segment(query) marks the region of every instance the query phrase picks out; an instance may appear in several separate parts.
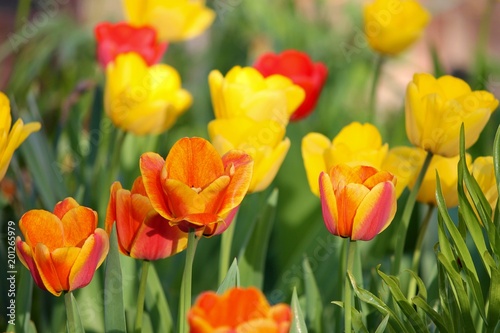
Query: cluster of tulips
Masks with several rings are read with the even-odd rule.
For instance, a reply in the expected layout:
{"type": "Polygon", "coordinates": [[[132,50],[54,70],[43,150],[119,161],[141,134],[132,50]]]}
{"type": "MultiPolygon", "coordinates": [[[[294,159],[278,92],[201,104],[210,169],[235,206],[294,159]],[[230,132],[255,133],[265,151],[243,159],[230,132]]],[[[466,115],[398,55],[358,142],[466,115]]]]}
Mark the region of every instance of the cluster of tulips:
{"type": "MultiPolygon", "coordinates": [[[[286,134],[287,123],[307,118],[315,108],[329,72],[323,63],[315,63],[306,53],[294,50],[263,54],[252,67],[235,66],[224,75],[218,70],[210,71],[208,82],[215,119],[208,123],[209,140],[198,137],[186,137],[176,141],[165,158],[154,152],[143,152],[138,163],[141,170],[129,191],[118,181],[111,183],[109,201],[105,215],[104,228],[99,228],[97,211],[83,206],[72,198],[62,198],[51,212],[37,209],[26,212],[18,222],[22,235],[16,241],[18,257],[31,274],[36,285],[56,296],[72,297],[70,292],[88,285],[110,250],[110,239],[115,229],[119,253],[144,262],[142,274],[147,276],[148,263],[172,256],[183,251],[194,251],[200,238],[224,235],[237,220],[237,212],[246,194],[264,191],[271,185],[283,162],[291,144],[286,134]]],[[[388,227],[396,214],[397,200],[406,188],[417,190],[416,201],[436,205],[437,172],[447,207],[458,206],[457,187],[460,131],[463,126],[466,150],[475,143],[499,101],[488,91],[473,91],[464,80],[447,75],[438,78],[426,73],[416,73],[407,86],[405,100],[405,122],[408,139],[412,147],[388,147],[375,125],[355,122],[345,126],[332,140],[320,133],[310,133],[302,139],[302,156],[311,192],[319,198],[326,228],[331,234],[346,238],[354,245],[356,241],[369,241],[388,227]]],[[[176,43],[198,36],[210,26],[215,18],[215,12],[205,6],[204,1],[162,1],[124,0],[127,22],[99,24],[95,29],[98,62],[105,72],[104,107],[107,116],[119,130],[137,136],[163,133],[175,125],[177,119],[192,106],[193,96],[182,87],[181,77],[174,67],[160,63],[169,43],[176,43]]],[[[179,332],[288,332],[292,326],[292,309],[286,304],[270,305],[259,289],[234,287],[221,294],[208,291],[198,296],[193,306],[190,286],[192,259],[188,254],[181,290],[179,332]]],[[[365,31],[368,43],[375,51],[386,57],[399,54],[419,38],[431,16],[415,1],[377,0],[364,7],[365,31]]],[[[4,176],[15,149],[33,132],[41,129],[40,123],[23,124],[19,119],[12,128],[8,98],[1,93],[2,127],[0,177],[4,176]]],[[[467,154],[469,168],[493,209],[499,200],[492,156],[476,158],[473,162],[467,154]]],[[[140,332],[143,303],[138,302],[136,329],[140,332]]],[[[351,308],[350,285],[346,283],[345,306],[351,308]]],[[[145,286],[141,285],[138,298],[144,300],[145,286]]],[[[346,332],[351,330],[350,316],[346,315],[346,332]]]]}

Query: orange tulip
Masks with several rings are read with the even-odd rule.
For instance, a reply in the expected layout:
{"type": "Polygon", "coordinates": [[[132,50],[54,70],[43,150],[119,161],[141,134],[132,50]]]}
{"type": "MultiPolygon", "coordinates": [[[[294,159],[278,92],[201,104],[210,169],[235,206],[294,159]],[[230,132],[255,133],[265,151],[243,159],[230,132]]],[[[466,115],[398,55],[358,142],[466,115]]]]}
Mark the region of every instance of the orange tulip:
{"type": "Polygon", "coordinates": [[[320,193],[324,223],[331,234],[343,237],[349,237],[353,240],[370,240],[387,228],[394,217],[396,210],[396,192],[395,187],[396,179],[392,174],[386,171],[380,171],[370,166],[357,166],[351,167],[345,164],[340,164],[331,168],[329,173],[322,172],[319,179],[320,193]]]}
{"type": "Polygon", "coordinates": [[[203,293],[199,296],[195,304],[188,313],[188,320],[190,327],[190,333],[237,332],[252,333],[264,332],[269,333],[284,333],[289,332],[291,320],[291,311],[289,306],[285,304],[278,304],[271,307],[262,292],[253,287],[247,289],[233,288],[227,291],[222,295],[218,295],[212,291],[203,293]]]}
{"type": "Polygon", "coordinates": [[[97,227],[98,220],[96,212],[89,208],[80,205],[72,198],[67,198],[55,205],[53,214],[44,210],[30,210],[22,216],[19,225],[21,231],[25,238],[24,243],[18,235],[16,242],[19,259],[29,270],[35,282],[40,288],[48,291],[57,297],[64,291],[71,291],[89,284],[97,268],[102,264],[109,250],[109,240],[105,231],[97,227]]]}
{"type": "Polygon", "coordinates": [[[154,209],[173,226],[177,226],[186,233],[190,229],[196,229],[197,233],[209,236],[222,233],[229,226],[232,213],[239,205],[247,192],[252,176],[253,161],[249,155],[241,151],[231,150],[221,157],[208,140],[196,138],[182,138],[174,144],[165,160],[158,154],[149,152],[142,155],[140,161],[140,167],[146,192],[154,209]]]}
{"type": "Polygon", "coordinates": [[[166,258],[182,251],[187,247],[187,234],[176,227],[170,226],[167,220],[160,216],[153,208],[145,191],[142,177],[138,177],[133,184],[131,191],[123,189],[119,182],[114,182],[111,187],[111,191],[110,200],[108,204],[105,225],[106,231],[109,235],[116,220],[116,224],[119,249],[121,253],[136,259],[155,260],[166,258]]]}

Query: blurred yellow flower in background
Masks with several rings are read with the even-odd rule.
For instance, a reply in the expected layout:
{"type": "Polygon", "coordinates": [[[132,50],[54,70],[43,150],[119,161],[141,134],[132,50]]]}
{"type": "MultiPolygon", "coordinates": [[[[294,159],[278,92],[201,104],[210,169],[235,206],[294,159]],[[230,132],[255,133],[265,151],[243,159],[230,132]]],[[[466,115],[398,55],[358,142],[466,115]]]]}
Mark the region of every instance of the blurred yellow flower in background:
{"type": "Polygon", "coordinates": [[[137,54],[133,52],[119,55],[116,60],[108,65],[106,71],[105,108],[106,112],[116,126],[124,130],[138,135],[151,134],[159,134],[170,128],[181,114],[192,104],[192,98],[189,92],[182,89],[180,76],[174,68],[164,64],[159,64],[148,67],[144,60],[137,54]]]}
{"type": "Polygon", "coordinates": [[[360,165],[370,166],[380,169],[388,151],[388,144],[382,144],[382,138],[377,128],[373,125],[368,123],[362,124],[358,122],[353,122],[342,129],[332,141],[325,136],[319,133],[310,133],[305,136],[302,141],[302,155],[310,188],[315,195],[319,197],[319,187],[318,183],[319,175],[323,171],[327,172],[333,166],[344,163],[351,166],[360,165]]]}
{"type": "Polygon", "coordinates": [[[396,55],[403,51],[420,38],[424,29],[430,20],[430,15],[427,10],[420,6],[419,2],[412,0],[377,0],[365,5],[363,12],[364,20],[364,29],[367,40],[372,49],[380,53],[388,55],[396,55]]]}
{"type": "Polygon", "coordinates": [[[216,119],[208,123],[208,131],[212,144],[221,155],[232,149],[240,149],[248,153],[254,159],[254,170],[249,192],[257,192],[266,189],[275,177],[288,151],[291,141],[285,137],[287,125],[292,114],[300,105],[305,97],[304,90],[282,75],[271,75],[265,79],[255,68],[234,66],[225,77],[217,70],[212,71],[209,76],[209,82],[212,102],[216,119]]]}
{"type": "Polygon", "coordinates": [[[473,91],[465,81],[448,75],[436,79],[431,74],[415,74],[412,81],[407,86],[405,106],[406,132],[411,143],[427,151],[447,157],[452,157],[459,154],[459,140],[461,123],[464,123],[465,135],[465,148],[472,146],[477,140],[481,132],[488,121],[492,112],[497,108],[499,102],[492,94],[486,91],[473,91]]]}
{"type": "Polygon", "coordinates": [[[471,174],[476,180],[479,186],[486,198],[493,211],[498,199],[498,187],[497,187],[493,160],[493,156],[482,156],[476,158],[473,163],[471,167],[471,174]]]}
{"type": "MultiPolygon", "coordinates": [[[[458,205],[458,193],[457,189],[459,156],[449,158],[438,155],[434,155],[426,172],[419,191],[417,195],[417,201],[423,203],[437,205],[436,196],[436,171],[438,172],[441,182],[441,188],[448,208],[454,207],[458,205]]],[[[426,155],[425,151],[416,147],[395,147],[390,150],[382,168],[390,172],[395,175],[398,181],[396,185],[396,191],[399,195],[407,185],[411,190],[423,165],[426,155]]],[[[471,156],[466,153],[467,165],[471,163],[471,156]]]]}
{"type": "Polygon", "coordinates": [[[215,12],[205,6],[205,1],[201,0],[123,0],[124,7],[127,18],[132,25],[139,26],[149,25],[155,28],[158,32],[158,39],[163,42],[176,42],[192,38],[197,36],[206,30],[213,22],[215,18],[215,12]]]}
{"type": "Polygon", "coordinates": [[[9,165],[15,150],[23,143],[30,134],[41,129],[41,124],[38,122],[33,122],[26,124],[23,123],[22,119],[18,119],[11,128],[12,121],[10,105],[10,102],[8,98],[4,93],[0,92],[0,180],[4,178],[9,165]]]}

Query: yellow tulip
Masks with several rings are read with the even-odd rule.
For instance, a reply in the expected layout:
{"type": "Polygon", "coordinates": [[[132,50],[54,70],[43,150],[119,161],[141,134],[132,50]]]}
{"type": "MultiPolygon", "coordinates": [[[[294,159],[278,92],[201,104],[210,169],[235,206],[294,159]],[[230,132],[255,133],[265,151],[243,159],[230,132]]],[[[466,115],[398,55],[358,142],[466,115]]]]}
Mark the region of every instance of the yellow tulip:
{"type": "MultiPolygon", "coordinates": [[[[448,208],[454,207],[458,205],[458,193],[457,189],[458,173],[457,167],[459,160],[459,156],[449,158],[438,155],[434,155],[426,172],[417,196],[417,201],[423,203],[437,205],[436,196],[436,169],[439,175],[441,183],[441,188],[448,208]]],[[[386,159],[383,164],[383,169],[390,172],[397,177],[396,191],[399,195],[407,185],[411,189],[414,185],[425,160],[426,152],[420,148],[414,147],[395,147],[390,150],[386,159]]],[[[471,156],[466,153],[466,161],[468,165],[471,163],[471,156]]]]}
{"type": "Polygon", "coordinates": [[[124,0],[125,12],[129,22],[133,25],[138,26],[150,25],[158,31],[158,39],[163,42],[176,42],[192,38],[197,36],[206,30],[213,22],[215,18],[215,12],[205,6],[205,1],[201,0],[124,0]]]}
{"type": "Polygon", "coordinates": [[[30,134],[41,129],[41,124],[38,122],[32,122],[24,125],[22,119],[18,119],[11,128],[12,118],[11,119],[10,101],[4,93],[0,92],[0,180],[4,178],[15,150],[23,143],[30,134]]]}
{"type": "Polygon", "coordinates": [[[388,150],[388,144],[382,144],[382,138],[377,128],[369,123],[361,124],[358,122],[354,122],[343,128],[335,138],[331,141],[325,136],[319,133],[310,133],[303,138],[302,143],[302,154],[309,184],[312,192],[319,197],[319,188],[318,179],[321,172],[327,172],[334,166],[340,164],[347,164],[351,166],[362,165],[374,167],[380,169],[388,150]]]}
{"type": "Polygon", "coordinates": [[[403,51],[420,38],[424,29],[430,20],[430,15],[417,1],[411,0],[376,0],[364,6],[364,28],[367,40],[372,49],[380,53],[388,55],[395,55],[403,51]]]}
{"type": "Polygon", "coordinates": [[[467,83],[460,79],[450,76],[443,76],[437,79],[429,74],[415,74],[412,81],[407,85],[405,109],[406,115],[406,129],[408,137],[411,143],[427,151],[447,157],[452,157],[459,154],[459,140],[461,123],[464,123],[465,133],[465,148],[467,149],[475,143],[493,111],[497,108],[499,102],[492,94],[486,91],[472,91],[467,83]]]}
{"type": "Polygon", "coordinates": [[[173,68],[164,64],[155,65],[148,67],[144,60],[136,53],[128,53],[117,56],[116,61],[109,64],[106,71],[105,108],[107,114],[116,126],[124,130],[138,135],[162,133],[171,127],[177,119],[192,103],[192,98],[188,91],[181,88],[181,81],[178,72],[173,68]]]}
{"type": "Polygon", "coordinates": [[[493,156],[486,156],[484,157],[477,157],[474,161],[472,165],[471,170],[472,175],[476,180],[480,188],[485,196],[491,207],[494,211],[498,198],[498,188],[496,182],[495,172],[493,162],[493,156]]]}
{"type": "Polygon", "coordinates": [[[210,90],[215,117],[219,119],[245,116],[257,121],[271,119],[285,125],[287,125],[291,115],[300,105],[305,97],[305,92],[300,86],[296,85],[288,78],[281,75],[272,75],[265,78],[255,68],[235,66],[229,71],[225,77],[217,70],[213,70],[209,75],[209,82],[210,90]]]}
{"type": "Polygon", "coordinates": [[[290,140],[285,137],[285,127],[276,121],[270,120],[256,121],[252,119],[244,117],[224,119],[218,119],[211,121],[208,125],[208,130],[211,141],[218,153],[222,155],[229,151],[234,149],[243,150],[251,156],[254,162],[254,166],[252,180],[249,188],[249,192],[258,192],[266,189],[275,177],[290,147],[290,140]]]}

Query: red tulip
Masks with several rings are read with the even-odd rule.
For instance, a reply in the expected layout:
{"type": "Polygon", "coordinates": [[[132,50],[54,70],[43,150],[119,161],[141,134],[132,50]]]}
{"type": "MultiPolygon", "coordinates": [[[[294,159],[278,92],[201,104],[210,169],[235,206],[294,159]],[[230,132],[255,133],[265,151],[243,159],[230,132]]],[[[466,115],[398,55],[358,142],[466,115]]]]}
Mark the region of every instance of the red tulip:
{"type": "Polygon", "coordinates": [[[309,56],[305,53],[294,50],[287,50],[279,54],[266,53],[259,58],[253,66],[265,77],[276,74],[285,76],[292,80],[294,84],[298,85],[304,89],[306,94],[306,98],[299,107],[292,115],[290,121],[296,121],[307,117],[314,109],[328,74],[327,67],[322,63],[313,63],[309,56]]]}
{"type": "Polygon", "coordinates": [[[96,26],[95,31],[95,35],[97,42],[97,57],[100,64],[105,68],[109,62],[113,61],[119,54],[133,52],[139,53],[149,66],[159,62],[167,48],[167,43],[158,43],[156,30],[148,26],[138,27],[132,26],[125,22],[122,22],[114,24],[105,22],[96,26]]]}

